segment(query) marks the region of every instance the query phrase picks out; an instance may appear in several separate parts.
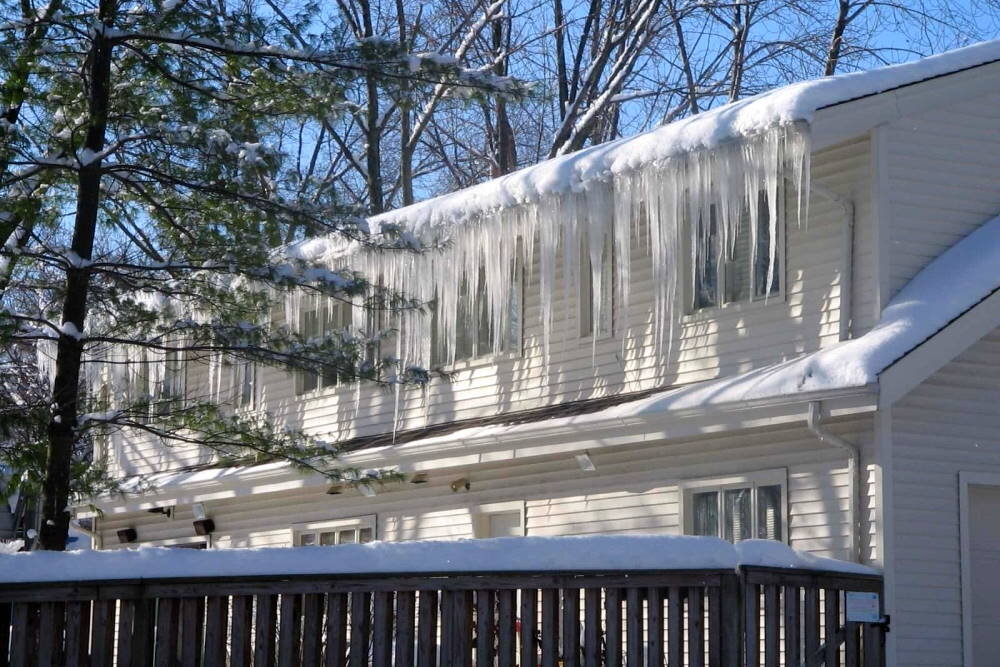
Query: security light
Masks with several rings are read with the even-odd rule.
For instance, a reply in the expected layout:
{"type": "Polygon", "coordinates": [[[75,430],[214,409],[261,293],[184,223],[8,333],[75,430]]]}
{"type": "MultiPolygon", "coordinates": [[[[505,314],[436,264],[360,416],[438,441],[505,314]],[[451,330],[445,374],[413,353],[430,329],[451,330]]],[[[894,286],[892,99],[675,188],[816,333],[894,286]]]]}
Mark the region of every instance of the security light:
{"type": "Polygon", "coordinates": [[[135,528],[128,527],[117,531],[117,535],[119,542],[123,544],[132,543],[137,541],[137,532],[135,528]]]}
{"type": "Polygon", "coordinates": [[[215,525],[213,519],[201,519],[193,522],[196,534],[200,536],[210,535],[215,529],[215,525]]]}
{"type": "Polygon", "coordinates": [[[429,482],[428,477],[426,473],[417,473],[412,476],[409,480],[411,484],[425,484],[429,482]]]}
{"type": "Polygon", "coordinates": [[[208,515],[205,507],[203,503],[194,503],[192,506],[192,511],[193,515],[196,520],[202,520],[206,519],[208,515]]]}

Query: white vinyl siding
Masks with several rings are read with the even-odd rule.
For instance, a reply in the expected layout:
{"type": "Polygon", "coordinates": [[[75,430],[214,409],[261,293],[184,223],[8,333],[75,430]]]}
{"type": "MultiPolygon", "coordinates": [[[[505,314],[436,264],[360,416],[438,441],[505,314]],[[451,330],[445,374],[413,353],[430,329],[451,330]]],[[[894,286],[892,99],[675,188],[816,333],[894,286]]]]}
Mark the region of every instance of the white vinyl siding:
{"type": "Polygon", "coordinates": [[[1000,97],[995,83],[998,79],[995,73],[975,93],[955,97],[955,102],[903,118],[889,125],[887,166],[891,228],[889,237],[890,293],[894,294],[931,260],[980,225],[1000,214],[1000,124],[1000,97]]]}
{"type": "Polygon", "coordinates": [[[894,528],[893,559],[889,566],[894,569],[895,605],[892,614],[898,665],[961,666],[962,655],[958,472],[965,471],[1000,473],[1000,345],[1000,330],[996,330],[945,366],[892,407],[892,427],[894,528]]]}
{"type": "MultiPolygon", "coordinates": [[[[464,474],[431,475],[427,484],[392,484],[370,499],[356,493],[328,496],[323,487],[237,496],[223,491],[218,499],[204,501],[216,525],[213,541],[219,547],[288,546],[290,522],[322,522],[376,514],[378,540],[448,539],[477,536],[476,519],[493,511],[510,511],[509,502],[523,505],[525,535],[560,535],[652,533],[682,533],[680,486],[685,480],[744,474],[758,470],[787,469],[788,542],[792,547],[826,556],[847,558],[850,553],[849,488],[847,465],[840,452],[822,444],[802,426],[785,428],[590,453],[597,471],[583,472],[572,455],[512,463],[480,466],[469,470],[470,490],[453,491],[450,483],[464,474]]],[[[127,514],[109,513],[97,521],[107,547],[115,547],[114,530],[131,525],[137,528],[140,541],[183,537],[191,532],[190,506],[181,504],[173,521],[143,512],[127,514]]],[[[832,425],[839,434],[856,442],[870,438],[869,419],[832,425]]]]}

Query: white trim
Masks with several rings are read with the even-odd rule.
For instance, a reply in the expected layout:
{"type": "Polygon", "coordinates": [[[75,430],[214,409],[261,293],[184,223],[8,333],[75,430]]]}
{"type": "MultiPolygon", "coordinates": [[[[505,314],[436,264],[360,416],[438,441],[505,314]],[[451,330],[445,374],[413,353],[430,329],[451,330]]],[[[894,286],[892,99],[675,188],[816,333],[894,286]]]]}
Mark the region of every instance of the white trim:
{"type": "Polygon", "coordinates": [[[961,601],[963,652],[963,664],[967,667],[973,667],[973,646],[971,558],[969,490],[969,486],[988,486],[1000,488],[1000,473],[993,473],[960,471],[958,475],[959,493],[961,576],[961,601]]]}
{"type": "Polygon", "coordinates": [[[788,484],[788,468],[777,468],[713,477],[695,478],[678,480],[677,487],[681,531],[686,535],[693,535],[693,527],[691,509],[691,497],[694,492],[707,490],[720,491],[728,489],[779,485],[781,489],[781,500],[782,542],[788,543],[789,521],[788,484]]]}
{"type": "Polygon", "coordinates": [[[515,501],[488,503],[471,506],[469,510],[472,520],[472,526],[474,537],[479,538],[491,537],[489,533],[489,519],[492,515],[519,512],[521,535],[527,535],[526,518],[526,501],[522,499],[515,501]]]}
{"type": "MultiPolygon", "coordinates": [[[[894,485],[893,476],[892,427],[891,406],[876,412],[874,419],[874,434],[877,448],[878,478],[881,493],[876,497],[878,502],[876,535],[881,537],[875,565],[883,571],[884,598],[883,605],[883,613],[893,614],[895,597],[894,536],[895,532],[894,515],[894,485]]],[[[897,633],[886,633],[886,665],[895,665],[896,639],[897,633]]]]}
{"type": "Polygon", "coordinates": [[[889,140],[887,125],[879,125],[869,130],[871,183],[872,243],[874,252],[873,281],[872,285],[874,310],[873,322],[880,322],[882,310],[888,303],[891,296],[891,264],[890,247],[892,231],[892,211],[888,173],[889,151],[889,140]]]}
{"type": "Polygon", "coordinates": [[[886,369],[879,377],[880,393],[880,404],[883,408],[895,403],[937,371],[1000,325],[1000,289],[961,315],[886,369]]]}

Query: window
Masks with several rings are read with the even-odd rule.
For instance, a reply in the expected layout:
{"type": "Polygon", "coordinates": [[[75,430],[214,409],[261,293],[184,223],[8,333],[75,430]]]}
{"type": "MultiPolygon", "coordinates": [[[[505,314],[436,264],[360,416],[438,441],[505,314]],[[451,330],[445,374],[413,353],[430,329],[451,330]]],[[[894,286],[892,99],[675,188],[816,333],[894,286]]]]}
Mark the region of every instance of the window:
{"type": "Polygon", "coordinates": [[[493,503],[479,506],[473,509],[472,513],[473,523],[473,533],[476,538],[487,538],[521,536],[525,536],[525,529],[524,514],[525,506],[523,501],[493,503]]]}
{"type": "MultiPolygon", "coordinates": [[[[486,271],[480,268],[474,294],[469,293],[470,285],[467,277],[463,278],[459,290],[455,328],[455,361],[470,360],[491,354],[494,350],[494,332],[486,297],[486,271]]],[[[520,261],[516,261],[513,268],[514,282],[506,312],[504,325],[498,347],[501,353],[520,350],[522,325],[523,268],[520,261]]],[[[437,315],[435,311],[432,322],[432,365],[436,366],[447,363],[438,334],[437,315]]]]}
{"type": "Polygon", "coordinates": [[[779,191],[778,200],[779,219],[776,228],[780,236],[775,241],[775,263],[769,280],[771,237],[770,210],[765,192],[758,195],[757,208],[756,235],[752,234],[749,206],[743,205],[737,226],[735,238],[726,240],[726,248],[722,247],[722,222],[718,219],[715,206],[710,207],[709,220],[700,222],[693,234],[694,252],[693,282],[691,303],[694,310],[761,299],[779,294],[782,288],[782,255],[781,248],[783,224],[780,202],[783,196],[779,191]]]}
{"type": "Polygon", "coordinates": [[[156,402],[157,415],[167,415],[181,406],[185,397],[186,385],[186,367],[184,363],[183,354],[181,350],[167,350],[163,356],[163,376],[157,391],[156,402]]]}
{"type": "Polygon", "coordinates": [[[232,378],[232,391],[233,407],[238,410],[251,409],[255,406],[256,384],[256,366],[252,361],[236,360],[231,364],[232,378]]]}
{"type": "MultiPolygon", "coordinates": [[[[613,292],[614,288],[613,269],[612,237],[610,233],[606,235],[601,257],[600,279],[601,289],[601,306],[600,321],[597,333],[598,338],[606,338],[613,335],[613,311],[614,305],[613,292]]],[[[592,263],[587,239],[585,238],[581,246],[579,307],[580,323],[580,337],[585,338],[594,335],[593,293],[594,289],[592,263]]]]}
{"type": "Polygon", "coordinates": [[[150,403],[152,399],[150,383],[150,372],[149,363],[146,356],[146,350],[138,350],[138,358],[128,361],[128,373],[127,394],[125,398],[125,407],[131,410],[136,421],[143,423],[147,422],[150,416],[150,403]],[[133,407],[138,403],[144,403],[142,407],[133,407]]]}
{"type": "Polygon", "coordinates": [[[752,538],[777,540],[782,541],[786,539],[785,520],[785,470],[757,473],[744,477],[689,482],[683,485],[683,499],[685,510],[685,532],[689,534],[720,537],[733,543],[752,538]]]}
{"type": "Polygon", "coordinates": [[[299,524],[292,527],[293,546],[329,546],[351,544],[365,544],[375,540],[375,515],[327,521],[299,524]]]}
{"type": "MultiPolygon", "coordinates": [[[[339,301],[317,298],[312,300],[311,307],[301,309],[299,320],[299,334],[306,340],[316,340],[340,331],[349,330],[352,325],[352,305],[339,301]]],[[[296,373],[296,395],[302,395],[326,387],[336,386],[338,382],[348,378],[338,377],[337,372],[328,372],[320,373],[301,370],[296,373]]]]}

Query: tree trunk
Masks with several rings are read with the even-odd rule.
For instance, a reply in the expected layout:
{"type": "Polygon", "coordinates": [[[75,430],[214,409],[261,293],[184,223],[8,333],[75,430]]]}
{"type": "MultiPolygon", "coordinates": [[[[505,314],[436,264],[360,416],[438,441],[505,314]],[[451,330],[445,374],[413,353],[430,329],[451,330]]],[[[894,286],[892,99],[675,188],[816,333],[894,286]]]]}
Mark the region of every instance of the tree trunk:
{"type": "MultiPolygon", "coordinates": [[[[411,114],[409,106],[405,103],[410,95],[410,87],[405,79],[401,79],[399,83],[401,92],[399,108],[400,116],[400,178],[402,194],[402,202],[404,206],[414,203],[413,178],[413,166],[414,150],[410,144],[410,136],[412,131],[411,114]]],[[[407,28],[405,10],[402,0],[396,0],[397,22],[401,47],[408,51],[411,47],[407,35],[407,28]]]]}
{"type": "Polygon", "coordinates": [[[840,0],[838,14],[827,55],[824,73],[825,76],[831,76],[835,74],[838,65],[845,31],[849,22],[848,18],[850,7],[850,0],[840,0]]]}
{"type": "MultiPolygon", "coordinates": [[[[510,173],[516,168],[516,150],[513,131],[507,111],[506,101],[500,97],[496,103],[496,123],[495,127],[496,137],[495,147],[496,151],[492,176],[496,177],[510,173]]],[[[507,76],[507,60],[506,55],[500,56],[509,52],[509,43],[504,41],[509,39],[510,29],[509,18],[494,21],[492,38],[495,61],[494,71],[499,76],[507,76]]]]}
{"type": "MultiPolygon", "coordinates": [[[[372,74],[366,74],[367,100],[366,139],[366,160],[367,182],[369,193],[370,212],[375,215],[384,211],[384,200],[381,167],[381,154],[380,150],[381,134],[379,106],[379,94],[376,76],[372,74]]],[[[372,38],[374,34],[371,6],[369,0],[363,0],[361,4],[365,38],[372,38]]]]}
{"type": "MultiPolygon", "coordinates": [[[[75,333],[84,331],[90,276],[90,271],[85,265],[67,268],[66,291],[62,314],[63,328],[58,340],[55,376],[53,386],[53,415],[48,427],[48,446],[45,478],[43,484],[39,546],[47,550],[63,550],[66,544],[70,518],[67,508],[70,493],[72,456],[77,436],[76,430],[83,342],[75,333]],[[75,327],[75,332],[68,328],[69,323],[75,327]]],[[[108,115],[111,65],[113,44],[102,32],[94,35],[89,57],[89,124],[84,147],[96,154],[104,149],[108,115]]],[[[80,168],[72,250],[82,259],[89,260],[92,256],[100,203],[101,160],[94,160],[80,168]]],[[[115,12],[115,0],[101,0],[99,17],[106,26],[115,12]]]]}

